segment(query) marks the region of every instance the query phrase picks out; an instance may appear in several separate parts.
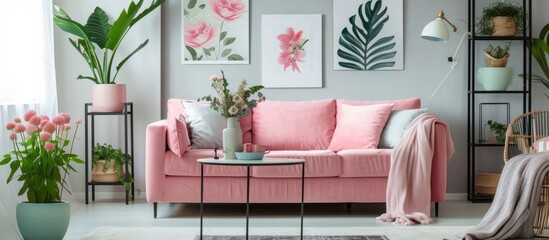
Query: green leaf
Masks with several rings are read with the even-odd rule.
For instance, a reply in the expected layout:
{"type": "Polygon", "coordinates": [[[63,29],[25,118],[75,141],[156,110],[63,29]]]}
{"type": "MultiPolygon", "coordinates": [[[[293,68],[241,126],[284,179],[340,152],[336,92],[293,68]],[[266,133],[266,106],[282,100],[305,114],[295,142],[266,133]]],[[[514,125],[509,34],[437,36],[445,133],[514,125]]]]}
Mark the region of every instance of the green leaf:
{"type": "Polygon", "coordinates": [[[117,73],[119,71],[124,64],[126,62],[136,53],[139,51],[148,44],[149,40],[150,39],[147,39],[141,44],[133,51],[124,59],[116,66],[117,73]]]}
{"type": "Polygon", "coordinates": [[[224,46],[226,46],[231,44],[237,39],[234,37],[229,37],[231,38],[226,38],[223,42],[224,46]]]}
{"type": "Polygon", "coordinates": [[[188,8],[190,9],[194,8],[197,2],[197,0],[189,0],[188,4],[187,5],[188,8]]]}
{"type": "Polygon", "coordinates": [[[11,160],[11,154],[5,154],[3,159],[0,163],[0,165],[4,165],[10,162],[11,160]]]}
{"type": "Polygon", "coordinates": [[[185,47],[190,54],[191,54],[192,60],[197,60],[197,53],[195,49],[191,47],[186,45],[185,47]]]}
{"type": "Polygon", "coordinates": [[[396,54],[396,51],[392,52],[391,52],[380,54],[379,54],[370,59],[367,63],[367,65],[371,65],[373,63],[381,61],[381,60],[390,59],[394,58],[396,54]]]}
{"type": "Polygon", "coordinates": [[[232,49],[227,49],[223,50],[223,51],[221,55],[222,57],[226,57],[227,56],[231,53],[232,49]]]}
{"type": "Polygon", "coordinates": [[[68,15],[68,14],[55,4],[53,4],[54,8],[54,23],[61,29],[66,32],[77,36],[87,41],[89,41],[89,34],[88,30],[84,26],[79,23],[72,20],[68,15]]]}
{"type": "Polygon", "coordinates": [[[185,8],[184,10],[184,16],[187,16],[188,14],[188,12],[185,8]]]}
{"type": "Polygon", "coordinates": [[[131,23],[134,18],[139,10],[143,3],[143,0],[138,0],[140,1],[136,4],[132,1],[129,6],[127,10],[126,9],[122,10],[122,11],[117,19],[113,24],[109,33],[108,38],[109,39],[106,46],[108,49],[113,50],[119,45],[125,34],[129,29],[131,27],[131,23]]]}
{"type": "Polygon", "coordinates": [[[105,47],[108,40],[108,36],[111,26],[109,23],[109,18],[105,12],[100,8],[96,7],[93,13],[89,17],[85,26],[88,30],[90,34],[90,41],[95,43],[102,49],[105,47]]]}
{"type": "Polygon", "coordinates": [[[206,56],[211,56],[211,53],[209,49],[205,48],[203,48],[203,51],[206,56]]]}
{"type": "Polygon", "coordinates": [[[363,65],[362,59],[361,59],[355,55],[347,53],[348,52],[343,51],[340,49],[337,50],[337,55],[342,58],[353,62],[362,63],[363,65]]]}
{"type": "Polygon", "coordinates": [[[92,77],[88,76],[84,76],[80,75],[77,77],[77,81],[78,80],[86,79],[91,80],[97,83],[98,83],[96,79],[92,77]]]}
{"type": "Polygon", "coordinates": [[[152,4],[140,14],[132,20],[130,26],[132,26],[142,19],[143,17],[147,16],[147,15],[158,7],[166,1],[164,0],[152,0],[154,1],[150,3],[152,4]]]}
{"type": "Polygon", "coordinates": [[[237,54],[232,54],[228,56],[228,60],[233,61],[239,61],[244,60],[243,57],[237,54]]]}
{"type": "Polygon", "coordinates": [[[352,63],[342,62],[337,63],[342,67],[356,70],[365,70],[362,67],[356,64],[352,63]]]}
{"type": "Polygon", "coordinates": [[[222,41],[226,36],[227,35],[227,31],[224,31],[220,33],[220,39],[218,40],[222,41]]]}
{"type": "Polygon", "coordinates": [[[200,10],[201,9],[204,9],[206,6],[206,4],[203,4],[199,5],[200,10]]]}
{"type": "Polygon", "coordinates": [[[395,65],[395,62],[381,62],[383,63],[378,63],[368,68],[368,70],[376,70],[376,69],[392,67],[395,65]]]}

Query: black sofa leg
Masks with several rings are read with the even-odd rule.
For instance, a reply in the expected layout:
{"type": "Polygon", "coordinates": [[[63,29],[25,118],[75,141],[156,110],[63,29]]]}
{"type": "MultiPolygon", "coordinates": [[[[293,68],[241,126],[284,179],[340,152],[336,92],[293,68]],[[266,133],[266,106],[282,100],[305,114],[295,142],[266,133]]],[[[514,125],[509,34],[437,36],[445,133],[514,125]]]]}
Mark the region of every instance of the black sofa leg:
{"type": "Polygon", "coordinates": [[[154,202],[156,203],[153,203],[153,207],[154,217],[156,220],[157,216],[157,211],[158,203],[154,202]]]}
{"type": "Polygon", "coordinates": [[[439,213],[439,202],[435,202],[435,217],[437,217],[438,219],[439,213]]]}

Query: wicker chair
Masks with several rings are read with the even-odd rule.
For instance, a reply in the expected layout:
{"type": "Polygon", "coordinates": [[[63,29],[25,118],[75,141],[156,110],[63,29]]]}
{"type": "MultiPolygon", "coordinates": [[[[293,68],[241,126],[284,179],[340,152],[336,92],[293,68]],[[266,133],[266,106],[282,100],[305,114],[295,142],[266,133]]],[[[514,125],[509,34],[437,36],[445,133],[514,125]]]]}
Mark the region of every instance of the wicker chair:
{"type": "MultiPolygon", "coordinates": [[[[506,162],[511,158],[517,155],[527,153],[531,153],[536,151],[532,145],[536,141],[549,135],[549,109],[524,113],[511,121],[507,128],[506,137],[504,148],[504,161],[506,162]]],[[[536,236],[545,237],[549,237],[549,175],[546,176],[542,186],[540,200],[534,225],[534,229],[536,236]]]]}

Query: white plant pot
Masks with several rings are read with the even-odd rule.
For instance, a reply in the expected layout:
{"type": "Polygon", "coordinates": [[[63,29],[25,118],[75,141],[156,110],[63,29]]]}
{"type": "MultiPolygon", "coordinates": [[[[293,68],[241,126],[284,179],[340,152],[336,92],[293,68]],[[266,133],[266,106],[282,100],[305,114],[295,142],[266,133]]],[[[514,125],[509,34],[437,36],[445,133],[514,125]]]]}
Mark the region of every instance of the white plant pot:
{"type": "Polygon", "coordinates": [[[92,88],[92,112],[122,112],[124,109],[126,101],[126,84],[95,84],[92,88]]]}
{"type": "Polygon", "coordinates": [[[477,82],[483,85],[484,89],[488,91],[502,91],[506,90],[508,86],[512,83],[513,77],[513,72],[512,68],[504,67],[482,67],[478,69],[477,78],[477,82]]]}

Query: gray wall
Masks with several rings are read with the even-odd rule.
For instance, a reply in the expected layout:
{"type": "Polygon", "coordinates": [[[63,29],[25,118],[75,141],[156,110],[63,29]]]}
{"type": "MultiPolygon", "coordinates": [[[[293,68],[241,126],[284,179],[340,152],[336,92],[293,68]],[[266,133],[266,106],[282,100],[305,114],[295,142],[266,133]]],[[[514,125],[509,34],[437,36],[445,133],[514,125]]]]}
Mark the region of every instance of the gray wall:
{"type": "MultiPolygon", "coordinates": [[[[332,32],[332,0],[250,0],[251,56],[249,65],[182,65],[180,57],[181,41],[181,1],[168,1],[162,8],[162,111],[165,117],[165,104],[168,98],[194,99],[211,93],[209,75],[218,74],[221,68],[233,86],[244,78],[251,84],[261,84],[261,14],[323,14],[323,88],[301,89],[267,89],[262,92],[271,100],[305,100],[333,98],[376,100],[420,97],[423,105],[449,122],[453,136],[456,152],[449,164],[448,177],[448,193],[466,193],[467,161],[466,151],[467,77],[467,42],[465,41],[458,55],[460,62],[446,83],[435,97],[431,99],[431,94],[439,82],[450,68],[450,63],[445,59],[453,54],[461,36],[467,29],[467,1],[445,0],[422,0],[404,1],[404,29],[405,69],[401,71],[377,71],[373,72],[351,71],[334,71],[332,65],[332,32]],[[452,33],[449,43],[436,43],[422,40],[419,36],[425,24],[434,19],[440,9],[444,9],[447,17],[459,28],[457,35],[452,33]]],[[[549,7],[549,3],[535,0],[533,32],[538,33],[541,25],[549,21],[541,11],[549,7]]],[[[534,106],[542,108],[547,104],[540,89],[535,95],[534,106]]],[[[502,155],[498,150],[489,156],[497,159],[502,155]]],[[[502,164],[495,159],[497,166],[502,164]]]]}

